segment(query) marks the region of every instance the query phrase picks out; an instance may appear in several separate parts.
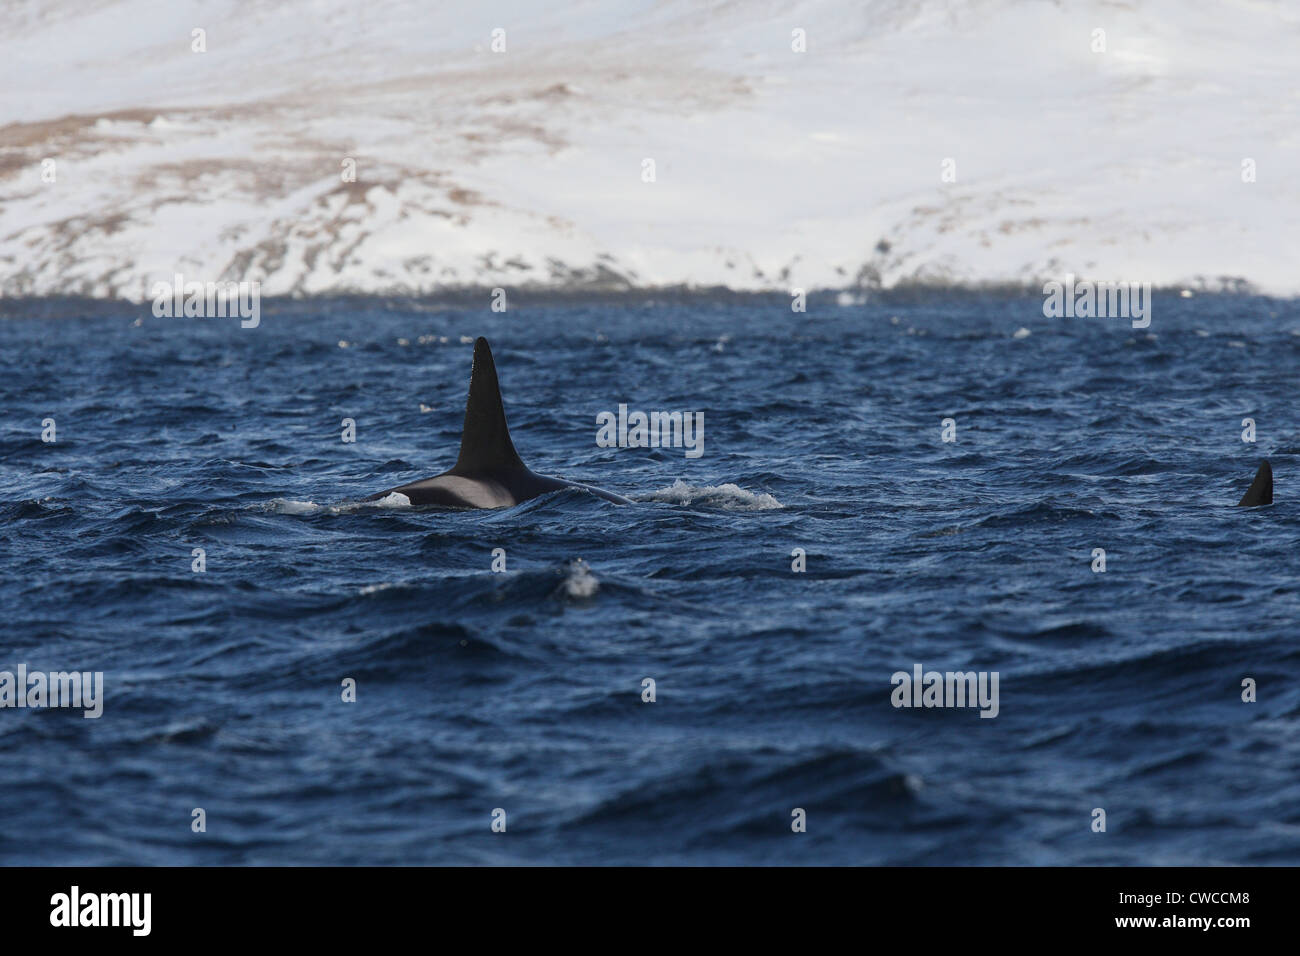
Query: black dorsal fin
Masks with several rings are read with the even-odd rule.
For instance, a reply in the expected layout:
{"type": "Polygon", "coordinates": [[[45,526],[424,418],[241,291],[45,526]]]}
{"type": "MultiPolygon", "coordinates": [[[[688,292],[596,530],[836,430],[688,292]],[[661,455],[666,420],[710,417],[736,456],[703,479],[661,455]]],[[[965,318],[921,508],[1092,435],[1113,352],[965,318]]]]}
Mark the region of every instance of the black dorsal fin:
{"type": "Polygon", "coordinates": [[[525,468],[510,438],[499,387],[498,378],[489,344],[483,336],[476,339],[461,445],[458,460],[452,471],[464,474],[481,474],[525,468]]]}
{"type": "Polygon", "coordinates": [[[1269,505],[1273,503],[1273,478],[1270,464],[1266,459],[1260,466],[1252,483],[1243,497],[1237,506],[1250,506],[1269,505]]]}

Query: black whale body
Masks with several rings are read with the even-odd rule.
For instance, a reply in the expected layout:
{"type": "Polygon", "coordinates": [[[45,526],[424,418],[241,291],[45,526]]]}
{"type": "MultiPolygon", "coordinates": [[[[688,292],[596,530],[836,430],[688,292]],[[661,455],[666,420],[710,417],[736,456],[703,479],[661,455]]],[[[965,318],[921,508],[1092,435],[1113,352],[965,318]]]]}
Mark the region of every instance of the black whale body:
{"type": "Polygon", "coordinates": [[[1252,483],[1242,499],[1238,502],[1238,506],[1252,506],[1269,505],[1273,503],[1273,477],[1270,463],[1266,459],[1260,466],[1252,483]]]}
{"type": "Polygon", "coordinates": [[[630,500],[612,492],[566,480],[537,474],[528,469],[515,450],[508,429],[493,357],[487,339],[480,337],[476,340],[459,457],[452,468],[436,476],[386,490],[369,497],[365,501],[376,501],[395,493],[405,496],[412,505],[429,505],[462,508],[497,508],[513,506],[550,492],[570,488],[582,489],[614,503],[629,504],[630,500]]]}

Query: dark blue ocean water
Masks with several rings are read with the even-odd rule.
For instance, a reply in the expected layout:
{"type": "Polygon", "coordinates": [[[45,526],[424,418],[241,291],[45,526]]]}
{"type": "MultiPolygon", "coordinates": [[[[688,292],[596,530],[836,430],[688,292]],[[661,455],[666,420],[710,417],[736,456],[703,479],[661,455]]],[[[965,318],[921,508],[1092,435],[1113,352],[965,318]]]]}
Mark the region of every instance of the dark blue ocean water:
{"type": "Polygon", "coordinates": [[[840,307],[822,302],[801,317],[778,302],[443,309],[367,299],[267,306],[257,330],[223,319],[153,319],[147,307],[37,303],[0,322],[0,669],[103,671],[105,712],[95,721],[69,710],[0,709],[0,862],[60,864],[485,863],[1300,864],[1300,410],[1300,306],[1245,297],[1157,297],[1149,331],[1115,319],[1045,319],[1037,298],[840,307]],[[449,467],[458,445],[474,335],[491,339],[516,447],[534,470],[595,483],[637,499],[626,508],[571,491],[492,513],[355,507],[358,497],[449,467]],[[705,452],[597,448],[594,416],[623,402],[634,409],[704,411],[705,452]],[[891,707],[892,673],[924,669],[997,671],[1001,712],[891,707]],[[1258,510],[1233,508],[1264,456],[1275,465],[1277,504],[1258,510]],[[792,809],[807,811],[807,833],[791,833],[792,809]],[[342,418],[356,420],[356,444],[340,441],[342,418]],[[1256,419],[1258,443],[1241,441],[1244,417],[1256,419]],[[57,443],[40,441],[44,418],[56,419],[57,443]],[[495,547],[507,551],[507,573],[490,571],[495,547]],[[792,549],[806,549],[807,572],[792,573],[792,549]],[[1246,677],[1258,682],[1258,703],[1241,702],[1246,677]],[[1107,832],[1091,832],[1093,808],[1106,809],[1107,832]],[[506,810],[506,833],[490,832],[493,809],[506,810]],[[192,572],[192,548],[206,550],[206,573],[192,572]],[[1091,571],[1093,548],[1106,549],[1107,571],[1091,571]],[[341,701],[343,679],[357,681],[356,703],[341,701]],[[657,701],[642,702],[642,679],[656,680],[657,701]],[[192,810],[202,807],[208,830],[192,833],[192,810]],[[950,415],[958,441],[939,440],[950,415]]]}

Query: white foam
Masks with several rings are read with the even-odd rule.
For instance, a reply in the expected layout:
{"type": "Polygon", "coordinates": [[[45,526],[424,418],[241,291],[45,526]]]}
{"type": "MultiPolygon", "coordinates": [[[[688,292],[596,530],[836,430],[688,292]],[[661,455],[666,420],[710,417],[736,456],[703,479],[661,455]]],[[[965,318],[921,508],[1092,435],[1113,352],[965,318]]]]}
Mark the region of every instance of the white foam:
{"type": "Polygon", "coordinates": [[[373,501],[365,501],[349,502],[338,505],[325,506],[309,501],[300,501],[281,498],[272,499],[261,506],[266,510],[275,513],[290,515],[302,515],[322,513],[337,514],[346,514],[369,508],[389,509],[398,508],[409,508],[411,503],[408,497],[395,491],[383,498],[373,501]]]}
{"type": "Polygon", "coordinates": [[[770,494],[750,492],[733,483],[725,483],[717,486],[688,484],[677,478],[673,485],[642,497],[638,500],[721,508],[727,510],[759,511],[779,509],[785,507],[770,494]]]}
{"type": "Polygon", "coordinates": [[[281,514],[297,515],[318,513],[323,510],[321,506],[309,501],[300,501],[278,498],[265,503],[266,510],[281,514]]]}
{"type": "Polygon", "coordinates": [[[563,586],[569,596],[575,598],[588,598],[593,596],[599,588],[599,581],[592,573],[588,564],[583,559],[576,559],[569,565],[569,573],[563,586]]]}
{"type": "Polygon", "coordinates": [[[379,508],[407,508],[411,507],[411,501],[406,495],[396,492],[391,492],[385,497],[375,501],[362,503],[364,505],[379,508]]]}

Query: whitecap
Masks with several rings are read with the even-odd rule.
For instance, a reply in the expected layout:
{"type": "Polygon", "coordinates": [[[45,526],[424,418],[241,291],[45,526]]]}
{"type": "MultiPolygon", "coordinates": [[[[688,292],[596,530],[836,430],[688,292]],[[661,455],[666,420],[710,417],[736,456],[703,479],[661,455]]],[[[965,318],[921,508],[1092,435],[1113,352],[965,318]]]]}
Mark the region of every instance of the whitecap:
{"type": "Polygon", "coordinates": [[[589,565],[583,560],[579,558],[574,560],[570,563],[568,576],[563,585],[568,596],[575,598],[590,598],[596,593],[599,587],[599,582],[590,569],[589,565]]]}
{"type": "Polygon", "coordinates": [[[638,500],[663,502],[682,505],[696,505],[733,510],[758,511],[778,509],[784,506],[769,493],[756,494],[731,483],[714,486],[710,485],[692,485],[677,479],[672,486],[653,492],[638,500]]]}
{"type": "Polygon", "coordinates": [[[277,498],[267,502],[265,506],[266,510],[281,514],[297,515],[317,513],[323,509],[314,502],[306,501],[298,501],[281,498],[277,498]]]}
{"type": "Polygon", "coordinates": [[[359,501],[330,506],[323,506],[310,501],[299,501],[281,498],[272,499],[261,506],[266,510],[275,513],[290,515],[302,515],[326,512],[333,515],[351,513],[363,508],[378,508],[385,509],[410,507],[411,503],[407,496],[393,491],[383,498],[373,501],[359,501]]]}
{"type": "Polygon", "coordinates": [[[411,506],[411,501],[406,495],[396,492],[391,492],[383,498],[377,500],[363,503],[365,505],[378,508],[406,508],[411,506]]]}

